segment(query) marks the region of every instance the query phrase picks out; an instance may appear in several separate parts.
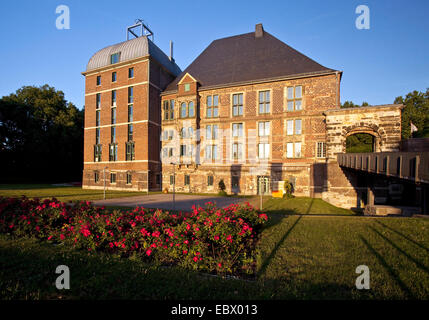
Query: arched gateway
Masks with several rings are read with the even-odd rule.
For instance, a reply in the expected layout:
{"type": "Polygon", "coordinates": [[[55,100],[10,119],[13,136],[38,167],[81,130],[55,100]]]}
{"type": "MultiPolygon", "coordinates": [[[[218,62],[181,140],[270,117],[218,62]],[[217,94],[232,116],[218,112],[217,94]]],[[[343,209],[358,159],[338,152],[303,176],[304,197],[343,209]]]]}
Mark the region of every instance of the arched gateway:
{"type": "Polygon", "coordinates": [[[327,159],[327,188],[322,197],[327,201],[335,205],[343,207],[356,207],[358,202],[357,196],[359,188],[359,184],[356,177],[351,175],[340,168],[337,162],[337,155],[346,152],[346,141],[347,137],[359,133],[366,133],[374,136],[374,152],[381,152],[398,151],[401,138],[401,110],[404,105],[396,104],[386,105],[339,109],[328,110],[324,112],[326,123],[327,159]]]}

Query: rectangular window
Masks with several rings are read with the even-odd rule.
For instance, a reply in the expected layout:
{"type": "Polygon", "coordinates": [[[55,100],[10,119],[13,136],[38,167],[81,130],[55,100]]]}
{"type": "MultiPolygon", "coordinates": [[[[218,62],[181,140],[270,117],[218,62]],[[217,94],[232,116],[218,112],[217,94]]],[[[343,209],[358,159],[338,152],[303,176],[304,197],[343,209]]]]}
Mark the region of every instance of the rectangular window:
{"type": "Polygon", "coordinates": [[[110,63],[113,64],[118,63],[120,58],[120,52],[116,53],[115,53],[110,56],[110,63]]]}
{"type": "Polygon", "coordinates": [[[301,142],[298,142],[294,144],[295,152],[295,158],[300,158],[301,156],[301,142]]]}
{"type": "Polygon", "coordinates": [[[287,158],[293,158],[293,143],[287,143],[287,158]]]}
{"type": "Polygon", "coordinates": [[[302,120],[300,119],[296,119],[295,122],[295,133],[296,135],[300,135],[302,132],[302,120]]]}
{"type": "Polygon", "coordinates": [[[214,182],[214,177],[212,176],[207,176],[207,185],[209,186],[213,186],[214,182]]]}
{"type": "Polygon", "coordinates": [[[325,142],[317,142],[317,150],[316,157],[319,158],[325,158],[326,156],[326,149],[325,142]]]}
{"type": "Polygon", "coordinates": [[[287,120],[287,135],[293,135],[293,125],[294,121],[292,120],[287,120]]]}
{"type": "Polygon", "coordinates": [[[169,101],[164,101],[163,106],[164,116],[164,120],[169,120],[170,115],[169,114],[169,101]]]}
{"type": "Polygon", "coordinates": [[[217,145],[207,145],[206,147],[205,154],[205,158],[210,160],[214,160],[217,159],[217,145]]]}
{"type": "Polygon", "coordinates": [[[96,144],[100,144],[100,128],[96,128],[96,144]]]}
{"type": "Polygon", "coordinates": [[[115,143],[116,141],[116,128],[117,127],[113,126],[111,128],[111,143],[115,143]]]}
{"type": "Polygon", "coordinates": [[[116,90],[113,90],[111,93],[111,106],[115,106],[116,104],[116,90]]]}
{"type": "Polygon", "coordinates": [[[189,175],[185,175],[184,178],[184,185],[190,185],[190,176],[189,175]]]}
{"type": "Polygon", "coordinates": [[[125,160],[129,161],[133,161],[135,159],[134,152],[134,142],[129,141],[125,143],[125,160]]]}
{"type": "Polygon", "coordinates": [[[270,122],[259,122],[258,125],[258,135],[261,136],[269,136],[270,134],[270,122]]]}
{"type": "Polygon", "coordinates": [[[102,145],[98,144],[97,144],[95,145],[94,146],[94,162],[101,162],[102,149],[102,145]]]}
{"type": "Polygon", "coordinates": [[[268,159],[269,157],[270,148],[270,144],[268,143],[259,143],[258,146],[258,158],[261,159],[268,159]]]}
{"type": "Polygon", "coordinates": [[[129,143],[131,141],[133,141],[133,124],[128,124],[128,139],[129,143]]]}
{"type": "Polygon", "coordinates": [[[134,78],[134,68],[129,68],[128,71],[128,78],[134,78]]]}
{"type": "Polygon", "coordinates": [[[180,145],[180,156],[185,156],[186,154],[186,145],[180,145]]]}
{"type": "Polygon", "coordinates": [[[116,183],[116,173],[110,173],[110,183],[112,183],[112,184],[116,183]]]}
{"type": "Polygon", "coordinates": [[[174,100],[170,100],[170,120],[173,120],[174,118],[174,100]]]}
{"type": "Polygon", "coordinates": [[[175,183],[175,179],[174,175],[170,175],[170,185],[173,185],[175,183]]]}
{"type": "Polygon", "coordinates": [[[118,147],[116,143],[113,143],[109,145],[109,161],[117,161],[117,155],[118,147]]]}
{"type": "Polygon", "coordinates": [[[99,173],[100,172],[96,171],[94,173],[94,182],[97,183],[99,182],[99,173]]]}
{"type": "Polygon", "coordinates": [[[97,127],[100,126],[100,110],[96,110],[96,125],[97,127]]]}
{"type": "Polygon", "coordinates": [[[206,116],[209,117],[218,117],[218,95],[214,95],[212,96],[208,96],[207,99],[207,109],[206,116]]]}
{"type": "Polygon", "coordinates": [[[168,153],[169,157],[173,157],[174,153],[174,149],[173,148],[169,148],[169,149],[168,153]]]}
{"type": "Polygon", "coordinates": [[[239,116],[243,115],[243,94],[233,94],[233,103],[232,110],[233,116],[239,116]]]}
{"type": "Polygon", "coordinates": [[[112,107],[111,110],[111,124],[116,124],[116,107],[112,107]]]}
{"type": "Polygon", "coordinates": [[[232,126],[232,133],[233,137],[242,137],[243,135],[243,124],[241,123],[233,123],[232,126]]]}
{"type": "Polygon", "coordinates": [[[174,135],[174,131],[173,130],[169,130],[168,133],[168,140],[173,140],[174,135]]]}
{"type": "Polygon", "coordinates": [[[128,105],[128,122],[133,122],[133,104],[129,104],[131,105],[128,105]]]}
{"type": "Polygon", "coordinates": [[[242,159],[243,152],[242,151],[243,148],[241,147],[243,146],[242,143],[233,143],[232,148],[233,158],[234,160],[241,159],[242,159]]]}
{"type": "Polygon", "coordinates": [[[128,87],[128,103],[133,103],[133,87],[128,87]]]}
{"type": "Polygon", "coordinates": [[[97,93],[96,96],[96,109],[99,109],[101,105],[101,97],[100,93],[97,93]]]}
{"type": "Polygon", "coordinates": [[[188,145],[187,148],[187,156],[192,157],[194,153],[194,145],[188,145]]]}
{"type": "Polygon", "coordinates": [[[259,94],[259,114],[263,114],[270,113],[270,91],[260,91],[259,94]]]}
{"type": "Polygon", "coordinates": [[[293,87],[287,87],[287,111],[292,111],[296,110],[297,111],[302,110],[302,86],[297,86],[293,87]]]}
{"type": "Polygon", "coordinates": [[[127,176],[126,181],[127,184],[132,184],[132,174],[128,172],[126,178],[127,176]]]}
{"type": "Polygon", "coordinates": [[[112,72],[112,82],[116,82],[117,80],[117,73],[116,72],[112,72]]]}
{"type": "Polygon", "coordinates": [[[186,92],[190,91],[190,84],[184,84],[184,91],[186,92]]]}
{"type": "Polygon", "coordinates": [[[96,84],[97,86],[101,85],[101,76],[97,76],[96,79],[96,84]]]}

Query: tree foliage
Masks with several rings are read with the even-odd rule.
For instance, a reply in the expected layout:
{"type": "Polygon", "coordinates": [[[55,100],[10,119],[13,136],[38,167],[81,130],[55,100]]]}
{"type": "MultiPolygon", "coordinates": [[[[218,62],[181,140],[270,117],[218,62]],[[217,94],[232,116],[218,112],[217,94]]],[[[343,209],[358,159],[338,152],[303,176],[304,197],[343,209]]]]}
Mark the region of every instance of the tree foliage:
{"type": "Polygon", "coordinates": [[[13,93],[0,99],[0,164],[2,165],[3,173],[0,178],[1,182],[52,182],[72,180],[80,180],[82,172],[83,152],[83,126],[84,112],[78,109],[71,103],[66,101],[63,92],[47,85],[39,87],[31,86],[24,86],[13,93]]]}
{"type": "Polygon", "coordinates": [[[360,107],[369,106],[368,102],[362,102],[362,105],[359,105],[355,104],[351,101],[348,101],[348,100],[344,102],[341,106],[341,108],[349,108],[360,107]]]}
{"type": "Polygon", "coordinates": [[[420,92],[415,90],[409,93],[403,97],[401,96],[397,97],[394,101],[394,103],[401,104],[405,105],[402,111],[402,139],[407,139],[411,137],[429,137],[429,88],[427,88],[425,92],[420,92]],[[411,134],[411,122],[417,127],[418,131],[411,134]]]}

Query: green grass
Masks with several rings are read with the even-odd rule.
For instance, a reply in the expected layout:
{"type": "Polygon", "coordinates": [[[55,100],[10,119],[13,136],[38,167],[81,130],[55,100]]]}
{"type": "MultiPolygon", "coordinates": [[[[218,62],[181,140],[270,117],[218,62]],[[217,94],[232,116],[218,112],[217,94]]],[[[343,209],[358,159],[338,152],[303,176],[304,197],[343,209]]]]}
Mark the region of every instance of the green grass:
{"type": "MultiPolygon", "coordinates": [[[[267,197],[263,199],[263,211],[274,214],[277,213],[292,215],[356,215],[356,213],[350,210],[337,207],[330,204],[320,199],[305,197],[298,197],[286,199],[267,197]]],[[[251,204],[259,208],[260,206],[259,198],[255,197],[251,202],[251,204]]]]}
{"type": "Polygon", "coordinates": [[[373,218],[354,216],[294,216],[277,213],[269,213],[270,222],[263,232],[259,247],[257,277],[255,281],[229,280],[204,275],[177,267],[167,268],[145,263],[137,259],[122,259],[101,253],[89,255],[84,252],[27,239],[14,240],[5,235],[0,235],[0,299],[188,299],[381,299],[429,299],[429,218],[373,218]],[[71,274],[71,289],[59,291],[53,286],[56,278],[55,267],[61,264],[69,266],[71,274]],[[367,265],[370,270],[370,290],[356,290],[355,285],[356,275],[355,270],[358,265],[367,265]]]}
{"type": "MultiPolygon", "coordinates": [[[[30,198],[36,197],[42,199],[54,197],[61,201],[88,200],[99,200],[103,199],[103,190],[95,190],[83,189],[80,187],[69,187],[55,186],[47,184],[23,185],[10,185],[0,184],[0,196],[9,197],[20,197],[24,195],[30,198]]],[[[118,191],[106,190],[106,199],[117,198],[141,195],[146,195],[146,192],[138,192],[118,191]]]]}
{"type": "MultiPolygon", "coordinates": [[[[61,201],[88,200],[103,200],[103,190],[97,190],[83,189],[80,187],[73,187],[55,186],[48,184],[0,184],[0,196],[9,197],[20,197],[24,195],[30,198],[34,198],[36,197],[42,199],[50,198],[54,197],[61,201]]],[[[106,190],[106,199],[136,196],[147,195],[147,192],[123,191],[106,190]]],[[[177,192],[175,194],[198,195],[216,197],[220,195],[216,194],[191,193],[177,192]]],[[[148,195],[163,193],[160,191],[150,191],[148,195]]],[[[235,196],[233,197],[246,198],[250,198],[253,196],[235,196]]]]}

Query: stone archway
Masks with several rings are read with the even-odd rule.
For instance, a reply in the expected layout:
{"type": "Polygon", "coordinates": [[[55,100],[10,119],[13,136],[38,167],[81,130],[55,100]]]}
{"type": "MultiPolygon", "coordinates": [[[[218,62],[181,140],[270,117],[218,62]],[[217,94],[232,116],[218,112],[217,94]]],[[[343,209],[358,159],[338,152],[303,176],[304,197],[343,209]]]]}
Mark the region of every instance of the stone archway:
{"type": "Polygon", "coordinates": [[[358,176],[349,171],[345,171],[338,165],[337,158],[338,155],[346,152],[346,141],[347,137],[358,133],[364,133],[372,135],[375,140],[374,152],[387,152],[398,151],[401,138],[401,113],[402,105],[384,105],[382,106],[374,106],[328,110],[324,112],[326,124],[327,169],[326,175],[327,185],[327,189],[322,194],[322,198],[334,205],[347,208],[356,207],[360,197],[359,195],[364,191],[360,185],[358,176]]]}
{"type": "Polygon", "coordinates": [[[374,136],[376,141],[375,146],[375,152],[388,151],[397,151],[399,148],[399,143],[401,139],[401,111],[402,105],[388,105],[384,106],[375,106],[328,110],[324,112],[326,123],[326,132],[327,156],[331,161],[336,161],[337,155],[346,151],[346,140],[347,136],[358,133],[368,133],[374,136]]]}
{"type": "Polygon", "coordinates": [[[345,153],[346,151],[346,143],[348,137],[357,134],[368,134],[374,137],[373,152],[380,152],[383,148],[383,142],[386,140],[385,135],[385,131],[381,128],[375,124],[369,123],[363,125],[360,123],[345,127],[342,130],[342,136],[344,137],[342,145],[342,152],[345,153]]]}

